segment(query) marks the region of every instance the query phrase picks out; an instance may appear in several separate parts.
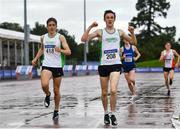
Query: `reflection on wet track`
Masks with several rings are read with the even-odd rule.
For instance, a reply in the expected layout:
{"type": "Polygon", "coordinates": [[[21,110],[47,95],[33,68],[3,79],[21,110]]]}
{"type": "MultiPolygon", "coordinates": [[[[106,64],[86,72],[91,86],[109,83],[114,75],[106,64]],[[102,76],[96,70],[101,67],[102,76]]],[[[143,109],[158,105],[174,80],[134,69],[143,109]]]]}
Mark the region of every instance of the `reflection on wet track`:
{"type": "MultiPolygon", "coordinates": [[[[43,104],[44,96],[43,92],[41,91],[40,82],[39,80],[25,81],[20,81],[0,82],[0,128],[21,128],[25,127],[32,128],[90,128],[88,127],[97,128],[108,128],[103,125],[103,109],[100,98],[101,91],[100,89],[99,76],[84,76],[82,77],[63,78],[61,89],[61,105],[60,116],[59,121],[53,121],[52,116],[54,104],[53,99],[53,95],[51,97],[51,104],[49,108],[44,108],[43,104]]],[[[143,73],[138,73],[136,78],[137,82],[138,97],[134,103],[129,102],[130,96],[129,90],[125,80],[122,75],[119,82],[118,91],[117,110],[118,128],[124,128],[122,127],[131,128],[173,128],[170,120],[176,106],[180,101],[180,86],[179,88],[180,80],[180,73],[175,74],[175,80],[171,88],[172,90],[170,97],[166,96],[166,89],[164,85],[163,75],[160,73],[155,74],[151,73],[141,74],[143,73]]],[[[53,93],[52,82],[50,88],[52,93],[53,93]]]]}

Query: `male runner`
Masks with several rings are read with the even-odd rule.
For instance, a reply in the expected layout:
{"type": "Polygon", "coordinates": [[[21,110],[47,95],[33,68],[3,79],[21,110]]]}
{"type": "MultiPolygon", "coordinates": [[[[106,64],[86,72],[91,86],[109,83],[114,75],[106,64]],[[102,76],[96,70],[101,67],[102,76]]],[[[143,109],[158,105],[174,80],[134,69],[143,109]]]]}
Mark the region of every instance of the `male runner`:
{"type": "Polygon", "coordinates": [[[81,39],[84,43],[85,42],[97,37],[101,42],[101,51],[100,64],[98,68],[98,71],[100,76],[100,80],[102,92],[102,102],[104,110],[105,115],[104,116],[104,121],[105,125],[110,125],[110,119],[113,126],[117,125],[117,121],[115,115],[116,105],[117,87],[120,75],[121,68],[120,53],[120,42],[121,38],[127,40],[132,43],[137,44],[136,38],[134,34],[134,28],[130,26],[128,30],[129,30],[132,36],[130,37],[123,32],[122,30],[114,28],[114,23],[116,18],[116,14],[111,10],[106,10],[104,14],[104,20],[107,26],[103,29],[98,29],[94,31],[95,32],[89,34],[90,30],[93,28],[98,26],[97,22],[93,22],[84,33],[81,39]],[[108,91],[108,84],[110,81],[110,114],[108,111],[108,97],[107,99],[108,91]]]}
{"type": "Polygon", "coordinates": [[[32,64],[35,66],[38,60],[43,53],[44,55],[44,59],[42,65],[41,77],[41,81],[42,89],[46,95],[44,102],[45,107],[49,107],[50,103],[50,96],[51,94],[49,90],[49,82],[51,78],[53,79],[54,89],[54,93],[55,107],[53,115],[53,119],[56,120],[59,118],[59,112],[58,114],[60,102],[60,85],[63,74],[63,68],[62,70],[64,59],[62,58],[63,56],[63,54],[68,55],[72,54],[71,53],[71,51],[68,45],[64,36],[56,32],[57,28],[57,22],[55,18],[49,18],[47,21],[47,27],[48,33],[42,36],[41,37],[41,46],[36,56],[32,61],[32,64]]]}

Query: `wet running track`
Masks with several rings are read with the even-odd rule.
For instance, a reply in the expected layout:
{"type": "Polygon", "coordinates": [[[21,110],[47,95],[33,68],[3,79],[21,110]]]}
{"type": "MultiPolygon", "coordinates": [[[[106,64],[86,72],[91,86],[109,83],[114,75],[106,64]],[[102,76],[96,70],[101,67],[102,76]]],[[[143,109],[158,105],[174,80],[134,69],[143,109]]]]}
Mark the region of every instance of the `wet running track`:
{"type": "MultiPolygon", "coordinates": [[[[103,109],[100,98],[101,90],[98,76],[82,76],[80,77],[69,77],[63,78],[61,88],[61,105],[60,116],[59,121],[53,121],[52,118],[53,109],[54,105],[53,96],[51,96],[51,104],[49,108],[45,108],[43,105],[44,98],[45,96],[42,91],[40,84],[40,80],[22,81],[8,81],[0,82],[0,128],[42,128],[112,128],[110,127],[105,127],[103,123],[103,109]]],[[[130,93],[123,75],[121,75],[118,88],[117,113],[118,124],[117,128],[172,128],[171,119],[173,113],[177,105],[180,104],[180,73],[175,73],[174,81],[172,87],[171,96],[167,98],[166,91],[164,84],[163,73],[138,73],[136,79],[137,88],[138,92],[138,97],[135,103],[129,103],[130,93]]],[[[52,81],[50,87],[51,92],[53,93],[52,81]]]]}

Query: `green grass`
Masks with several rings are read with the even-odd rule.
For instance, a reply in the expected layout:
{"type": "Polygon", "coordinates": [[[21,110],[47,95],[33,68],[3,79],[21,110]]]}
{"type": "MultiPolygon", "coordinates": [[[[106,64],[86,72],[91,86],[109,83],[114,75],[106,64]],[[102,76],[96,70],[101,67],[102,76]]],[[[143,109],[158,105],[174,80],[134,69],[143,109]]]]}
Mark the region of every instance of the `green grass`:
{"type": "Polygon", "coordinates": [[[159,62],[159,60],[149,60],[151,61],[147,61],[136,63],[137,68],[138,67],[162,67],[163,66],[163,62],[159,62]]]}

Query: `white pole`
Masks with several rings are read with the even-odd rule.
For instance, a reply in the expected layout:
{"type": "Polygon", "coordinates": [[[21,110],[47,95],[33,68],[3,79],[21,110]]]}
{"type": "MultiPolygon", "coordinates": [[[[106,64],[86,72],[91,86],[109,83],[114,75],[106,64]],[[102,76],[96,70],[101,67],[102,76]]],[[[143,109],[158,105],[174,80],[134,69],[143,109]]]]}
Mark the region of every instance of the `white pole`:
{"type": "MultiPolygon", "coordinates": [[[[86,0],[84,0],[84,33],[86,30],[86,0]]],[[[84,47],[84,60],[85,66],[87,63],[87,50],[86,52],[87,48],[87,42],[85,42],[84,47]]]]}
{"type": "Polygon", "coordinates": [[[25,65],[29,65],[29,50],[28,47],[29,49],[28,38],[28,33],[27,18],[27,7],[26,0],[24,0],[24,59],[25,63],[24,61],[25,65]]]}

